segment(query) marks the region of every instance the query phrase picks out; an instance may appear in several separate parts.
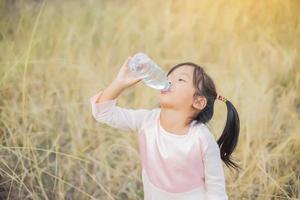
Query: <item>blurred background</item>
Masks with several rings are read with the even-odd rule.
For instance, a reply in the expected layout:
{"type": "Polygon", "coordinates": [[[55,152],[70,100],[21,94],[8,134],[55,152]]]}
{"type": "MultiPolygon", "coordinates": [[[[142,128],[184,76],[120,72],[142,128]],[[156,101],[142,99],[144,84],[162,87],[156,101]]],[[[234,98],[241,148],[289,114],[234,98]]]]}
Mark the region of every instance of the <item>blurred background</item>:
{"type": "MultiPolygon", "coordinates": [[[[0,147],[0,199],[143,199],[143,188],[141,176],[141,164],[136,133],[120,131],[95,121],[92,116],[89,98],[109,85],[128,56],[140,51],[145,52],[166,71],[179,62],[191,61],[201,65],[213,79],[217,87],[217,91],[231,101],[238,111],[241,123],[239,143],[232,157],[239,163],[242,169],[239,173],[229,169],[224,165],[227,191],[230,199],[300,199],[300,193],[300,16],[300,0],[266,0],[262,1],[248,0],[221,0],[217,1],[203,0],[128,1],[114,0],[106,1],[86,0],[45,1],[39,0],[0,0],[0,147]]],[[[158,91],[148,87],[141,82],[124,92],[117,102],[119,106],[127,108],[154,108],[158,106],[158,91]]],[[[213,119],[208,124],[217,140],[224,127],[227,111],[224,103],[217,100],[213,119]]]]}

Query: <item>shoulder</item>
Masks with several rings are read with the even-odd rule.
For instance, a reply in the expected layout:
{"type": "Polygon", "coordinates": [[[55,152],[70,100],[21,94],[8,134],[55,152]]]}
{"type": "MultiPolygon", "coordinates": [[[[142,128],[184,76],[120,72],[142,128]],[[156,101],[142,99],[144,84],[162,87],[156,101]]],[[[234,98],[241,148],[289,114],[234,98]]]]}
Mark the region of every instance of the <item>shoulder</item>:
{"type": "Polygon", "coordinates": [[[197,137],[200,141],[204,148],[205,149],[207,149],[208,145],[212,143],[212,142],[216,142],[215,139],[214,135],[212,133],[207,125],[203,123],[197,123],[199,124],[195,124],[194,127],[197,137]]]}
{"type": "Polygon", "coordinates": [[[203,123],[199,122],[201,123],[194,124],[194,128],[197,135],[198,136],[201,138],[208,140],[214,139],[214,136],[207,125],[203,123]]]}
{"type": "Polygon", "coordinates": [[[143,118],[143,124],[145,127],[146,123],[148,123],[146,124],[156,122],[156,119],[158,119],[160,108],[151,108],[153,109],[148,109],[143,118]]]}

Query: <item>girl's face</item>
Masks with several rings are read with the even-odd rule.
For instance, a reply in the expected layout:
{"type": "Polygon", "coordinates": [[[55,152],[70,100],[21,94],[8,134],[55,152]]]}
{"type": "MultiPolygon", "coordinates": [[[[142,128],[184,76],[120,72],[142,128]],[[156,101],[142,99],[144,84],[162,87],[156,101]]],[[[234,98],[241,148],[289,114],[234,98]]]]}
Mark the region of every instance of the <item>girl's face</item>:
{"type": "Polygon", "coordinates": [[[193,95],[195,91],[195,89],[193,85],[193,75],[194,67],[188,65],[184,65],[177,68],[168,75],[168,79],[171,83],[171,89],[166,92],[161,92],[159,98],[160,100],[160,104],[161,108],[170,108],[180,110],[184,109],[188,111],[193,103],[193,95]]]}

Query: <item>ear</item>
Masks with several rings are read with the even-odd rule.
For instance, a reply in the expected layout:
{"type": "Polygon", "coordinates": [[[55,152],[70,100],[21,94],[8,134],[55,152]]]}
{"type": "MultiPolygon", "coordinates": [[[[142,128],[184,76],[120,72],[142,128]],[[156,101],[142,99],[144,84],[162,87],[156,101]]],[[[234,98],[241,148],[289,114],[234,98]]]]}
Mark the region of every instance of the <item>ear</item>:
{"type": "Polygon", "coordinates": [[[207,102],[206,98],[201,96],[197,96],[196,99],[193,100],[193,104],[192,105],[195,109],[199,110],[203,110],[205,107],[207,103],[207,102]]]}

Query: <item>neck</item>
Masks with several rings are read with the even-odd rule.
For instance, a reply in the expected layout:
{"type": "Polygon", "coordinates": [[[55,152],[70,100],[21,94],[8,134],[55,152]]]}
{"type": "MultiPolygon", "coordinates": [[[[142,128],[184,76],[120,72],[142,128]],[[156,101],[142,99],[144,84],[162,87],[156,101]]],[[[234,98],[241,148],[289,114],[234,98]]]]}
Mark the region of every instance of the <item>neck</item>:
{"type": "Polygon", "coordinates": [[[171,109],[161,108],[160,117],[160,121],[161,125],[165,130],[169,132],[186,134],[190,126],[188,119],[189,115],[185,112],[181,110],[177,110],[171,109]]]}

